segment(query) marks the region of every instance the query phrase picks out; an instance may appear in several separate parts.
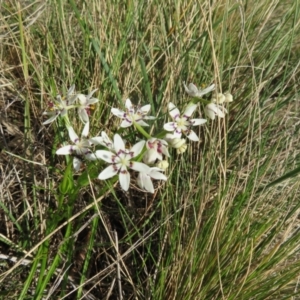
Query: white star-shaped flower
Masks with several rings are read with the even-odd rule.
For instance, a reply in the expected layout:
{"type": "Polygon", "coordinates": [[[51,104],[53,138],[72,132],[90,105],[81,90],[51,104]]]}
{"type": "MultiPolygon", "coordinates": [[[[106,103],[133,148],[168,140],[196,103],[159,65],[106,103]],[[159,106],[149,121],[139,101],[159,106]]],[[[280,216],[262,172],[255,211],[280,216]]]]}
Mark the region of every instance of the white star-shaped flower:
{"type": "Polygon", "coordinates": [[[78,95],[79,105],[78,109],[78,113],[80,118],[83,123],[89,122],[90,109],[90,105],[92,105],[98,102],[100,100],[96,98],[93,98],[92,95],[98,90],[96,89],[95,89],[87,95],[79,94],[78,95]]]}
{"type": "Polygon", "coordinates": [[[155,160],[162,160],[164,155],[167,157],[169,157],[168,147],[168,143],[164,140],[155,138],[151,138],[146,142],[146,146],[147,150],[143,156],[143,161],[147,164],[153,164],[157,161],[155,160]]]}
{"type": "Polygon", "coordinates": [[[114,151],[114,146],[112,141],[104,131],[102,131],[101,134],[101,136],[90,138],[89,141],[93,144],[97,145],[101,145],[107,148],[112,151],[114,151]]]}
{"type": "Polygon", "coordinates": [[[188,95],[193,97],[202,98],[202,96],[214,90],[215,88],[215,84],[213,84],[206,88],[202,90],[198,89],[193,83],[190,83],[188,86],[183,82],[185,90],[188,94],[188,95]]]}
{"type": "Polygon", "coordinates": [[[66,114],[67,116],[68,109],[73,108],[73,104],[76,99],[77,99],[77,95],[75,93],[74,95],[75,85],[72,85],[68,91],[66,96],[64,100],[60,95],[57,95],[56,99],[54,102],[50,102],[49,106],[50,110],[43,113],[43,115],[47,115],[51,117],[43,123],[44,125],[52,123],[58,116],[62,116],[63,118],[66,114]]]}
{"type": "Polygon", "coordinates": [[[149,112],[151,107],[150,104],[146,105],[142,107],[138,108],[136,112],[130,100],[131,99],[127,99],[125,103],[126,112],[125,110],[125,112],[121,110],[116,108],[112,108],[111,111],[114,115],[122,119],[123,120],[120,126],[122,128],[126,128],[132,125],[134,122],[142,126],[149,126],[146,122],[142,121],[145,119],[146,120],[152,120],[156,118],[152,116],[146,116],[149,112]]]}
{"type": "Polygon", "coordinates": [[[140,172],[137,179],[137,183],[139,187],[151,193],[154,193],[154,189],[153,184],[151,178],[158,180],[162,180],[166,181],[167,179],[167,177],[163,174],[161,172],[162,170],[156,167],[152,167],[151,169],[150,167],[148,172],[140,172]]]}
{"type": "Polygon", "coordinates": [[[169,109],[169,113],[173,120],[173,122],[166,123],[163,128],[167,131],[173,131],[173,134],[175,138],[181,138],[183,132],[190,140],[195,141],[199,141],[199,139],[195,132],[190,127],[200,125],[206,123],[206,119],[190,119],[191,116],[195,110],[197,106],[196,104],[192,104],[188,105],[185,111],[181,117],[179,109],[172,103],[169,103],[168,107],[169,109]]]}
{"type": "Polygon", "coordinates": [[[224,118],[225,117],[225,113],[227,113],[227,111],[223,106],[213,103],[209,103],[204,109],[204,110],[206,114],[210,119],[214,120],[216,116],[220,118],[224,118]]]}
{"type": "Polygon", "coordinates": [[[86,123],[82,132],[81,138],[79,138],[77,134],[75,132],[72,126],[69,126],[68,129],[69,136],[74,145],[68,145],[64,146],[56,151],[57,156],[58,155],[76,155],[73,160],[73,167],[77,172],[80,168],[82,162],[80,158],[76,156],[82,156],[86,159],[91,160],[95,160],[96,158],[94,154],[92,152],[90,148],[91,144],[87,137],[89,133],[89,123],[86,123]]]}
{"type": "Polygon", "coordinates": [[[130,181],[130,173],[128,172],[128,168],[132,169],[139,172],[148,173],[150,168],[146,164],[136,161],[132,161],[133,158],[139,155],[145,145],[145,141],[141,141],[137,143],[129,150],[125,148],[125,144],[120,135],[116,134],[114,136],[114,146],[115,152],[111,152],[106,150],[97,150],[95,154],[97,158],[101,159],[111,164],[100,173],[98,177],[101,180],[105,180],[114,176],[118,174],[119,178],[120,184],[123,190],[127,191],[129,189],[130,181]]]}

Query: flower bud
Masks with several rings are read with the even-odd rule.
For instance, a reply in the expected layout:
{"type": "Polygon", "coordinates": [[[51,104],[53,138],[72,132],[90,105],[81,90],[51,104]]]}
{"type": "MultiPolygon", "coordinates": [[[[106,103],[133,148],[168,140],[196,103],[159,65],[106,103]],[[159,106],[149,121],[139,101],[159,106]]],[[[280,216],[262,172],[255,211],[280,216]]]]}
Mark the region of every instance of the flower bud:
{"type": "Polygon", "coordinates": [[[186,140],[184,139],[176,138],[174,138],[169,140],[169,144],[172,145],[170,146],[176,149],[178,154],[181,154],[185,152],[187,148],[186,140]]]}
{"type": "Polygon", "coordinates": [[[143,162],[149,165],[150,164],[154,164],[157,158],[157,151],[156,153],[155,149],[150,149],[148,150],[147,150],[143,156],[143,162]]]}
{"type": "Polygon", "coordinates": [[[174,138],[169,141],[169,142],[171,146],[172,147],[176,149],[181,148],[185,143],[186,145],[186,143],[185,139],[175,138],[174,138]]]}
{"type": "Polygon", "coordinates": [[[180,146],[182,147],[177,148],[177,154],[181,154],[185,152],[187,149],[187,144],[185,143],[180,146]]]}
{"type": "Polygon", "coordinates": [[[228,93],[230,92],[225,92],[224,94],[225,98],[225,102],[233,102],[233,98],[232,94],[228,93]]]}
{"type": "Polygon", "coordinates": [[[164,171],[168,168],[169,164],[168,161],[164,160],[160,161],[155,164],[156,167],[164,171]]]}
{"type": "Polygon", "coordinates": [[[215,95],[214,94],[214,98],[212,98],[212,102],[216,103],[221,104],[225,102],[225,95],[221,94],[223,93],[219,93],[215,95]]]}

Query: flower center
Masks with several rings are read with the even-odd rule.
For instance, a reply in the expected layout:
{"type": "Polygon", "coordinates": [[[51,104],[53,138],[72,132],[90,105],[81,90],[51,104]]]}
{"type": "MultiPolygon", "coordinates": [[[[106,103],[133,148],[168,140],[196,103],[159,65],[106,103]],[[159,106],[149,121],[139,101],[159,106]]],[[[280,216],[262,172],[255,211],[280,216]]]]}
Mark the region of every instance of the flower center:
{"type": "Polygon", "coordinates": [[[176,122],[179,129],[181,129],[186,130],[189,125],[189,122],[185,119],[187,118],[178,118],[176,122]]]}

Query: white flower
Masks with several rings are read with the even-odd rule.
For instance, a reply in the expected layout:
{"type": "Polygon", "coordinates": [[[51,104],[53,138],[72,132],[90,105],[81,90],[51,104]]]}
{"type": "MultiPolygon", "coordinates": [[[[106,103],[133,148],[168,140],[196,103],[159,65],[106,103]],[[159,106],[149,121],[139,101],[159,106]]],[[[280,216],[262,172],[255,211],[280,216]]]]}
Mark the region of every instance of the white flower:
{"type": "Polygon", "coordinates": [[[101,133],[101,138],[100,136],[91,138],[89,140],[92,144],[105,146],[107,148],[112,151],[114,151],[114,146],[112,141],[103,130],[101,133]]]}
{"type": "Polygon", "coordinates": [[[125,103],[126,112],[123,111],[116,108],[112,108],[111,111],[114,115],[122,119],[123,120],[120,126],[121,128],[125,128],[131,126],[134,122],[142,126],[149,126],[148,124],[143,121],[143,119],[147,120],[151,120],[156,118],[151,116],[146,116],[150,110],[151,107],[150,104],[146,105],[142,107],[138,108],[136,112],[130,100],[131,99],[127,99],[125,103]]]}
{"type": "Polygon", "coordinates": [[[181,138],[182,133],[184,133],[190,140],[195,141],[199,141],[199,139],[195,132],[190,127],[200,125],[206,123],[206,119],[191,119],[190,121],[190,118],[195,109],[196,109],[197,105],[195,104],[188,105],[185,111],[181,117],[180,112],[173,103],[169,103],[169,107],[168,105],[170,116],[172,117],[173,121],[165,124],[163,128],[167,131],[173,131],[173,135],[177,138],[181,138]]]}
{"type": "Polygon", "coordinates": [[[200,98],[204,95],[214,90],[215,88],[215,84],[213,84],[206,88],[202,90],[198,89],[193,83],[190,83],[187,87],[185,83],[186,82],[183,82],[185,90],[190,96],[200,98]]]}
{"type": "MultiPolygon", "coordinates": [[[[57,156],[58,155],[67,155],[71,154],[81,156],[89,160],[95,160],[96,158],[90,149],[91,145],[88,139],[87,138],[89,131],[89,123],[86,123],[82,132],[81,138],[80,140],[78,136],[74,131],[73,127],[69,126],[68,128],[69,136],[74,145],[68,145],[64,146],[56,151],[57,156]]],[[[75,156],[73,160],[73,167],[77,172],[80,168],[82,162],[81,159],[75,156]]]]}
{"type": "Polygon", "coordinates": [[[54,102],[50,102],[49,107],[50,107],[50,111],[44,112],[43,115],[45,115],[52,116],[42,124],[46,125],[51,123],[59,116],[65,117],[63,116],[67,115],[67,113],[68,109],[73,108],[72,104],[73,104],[77,97],[77,95],[73,93],[75,89],[75,85],[72,85],[69,89],[65,98],[64,100],[60,95],[57,95],[56,99],[54,102]]]}
{"type": "Polygon", "coordinates": [[[227,111],[223,106],[213,103],[209,103],[204,109],[204,110],[206,114],[210,119],[214,120],[216,116],[220,118],[224,118],[225,117],[225,113],[227,113],[227,111]]]}
{"type": "Polygon", "coordinates": [[[119,174],[119,178],[122,189],[126,191],[129,189],[130,179],[130,175],[127,169],[130,168],[139,172],[148,173],[150,168],[143,163],[130,160],[140,154],[144,147],[145,141],[141,141],[136,144],[129,150],[125,149],[125,144],[120,135],[116,134],[114,136],[114,148],[116,153],[104,150],[96,150],[96,157],[101,159],[111,164],[100,173],[98,177],[101,180],[105,180],[119,174]]]}
{"type": "Polygon", "coordinates": [[[186,140],[184,139],[178,138],[171,134],[167,134],[165,137],[165,140],[168,142],[171,147],[176,149],[178,154],[181,154],[185,152],[187,148],[186,140]]]}
{"type": "Polygon", "coordinates": [[[143,161],[147,164],[154,164],[156,160],[161,160],[163,159],[162,155],[164,154],[165,156],[169,157],[168,147],[168,143],[164,140],[155,138],[151,138],[146,142],[146,146],[147,150],[145,153],[143,157],[143,161]]]}
{"type": "Polygon", "coordinates": [[[78,95],[79,105],[78,109],[78,113],[80,118],[83,123],[89,122],[90,109],[90,105],[97,103],[100,100],[96,98],[92,98],[92,94],[93,95],[97,89],[95,89],[87,95],[79,94],[78,95]]]}
{"type": "Polygon", "coordinates": [[[156,167],[151,167],[153,168],[149,168],[148,172],[140,172],[137,179],[137,183],[139,186],[141,188],[151,193],[154,193],[154,189],[153,184],[151,178],[158,180],[162,180],[166,181],[167,179],[167,177],[163,174],[159,172],[162,171],[162,170],[156,167]]]}

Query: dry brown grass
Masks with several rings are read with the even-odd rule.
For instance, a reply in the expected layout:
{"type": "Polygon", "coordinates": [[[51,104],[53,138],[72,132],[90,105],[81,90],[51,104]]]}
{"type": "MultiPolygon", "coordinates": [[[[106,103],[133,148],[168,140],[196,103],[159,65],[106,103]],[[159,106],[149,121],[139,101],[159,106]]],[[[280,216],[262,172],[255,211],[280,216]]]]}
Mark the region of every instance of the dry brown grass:
{"type": "MultiPolygon", "coordinates": [[[[117,299],[121,296],[119,282],[125,299],[151,299],[157,286],[163,290],[161,299],[181,299],[185,294],[197,300],[206,283],[193,274],[194,250],[199,248],[198,235],[214,217],[213,234],[205,251],[212,250],[211,260],[221,254],[214,246],[214,241],[228,224],[236,202],[244,192],[249,194],[249,200],[241,212],[240,220],[228,241],[234,241],[234,234],[251,234],[253,227],[265,223],[265,227],[252,242],[254,246],[249,257],[249,269],[239,277],[237,264],[232,268],[237,270],[235,285],[222,292],[222,281],[211,299],[228,299],[236,293],[235,286],[246,286],[247,275],[255,271],[260,262],[252,257],[261,244],[266,245],[261,252],[265,259],[273,257],[297,230],[298,222],[297,194],[298,184],[291,180],[258,196],[257,189],[295,167],[299,156],[298,138],[299,128],[297,95],[299,78],[297,66],[290,66],[298,52],[299,40],[292,41],[286,55],[281,54],[287,62],[274,60],[267,52],[280,50],[290,32],[291,20],[281,26],[287,30],[275,43],[267,38],[272,30],[291,7],[282,5],[276,6],[279,1],[256,1],[254,10],[250,3],[242,9],[237,2],[182,1],[159,4],[153,1],[142,9],[138,1],[116,4],[95,0],[88,6],[78,1],[77,7],[86,28],[86,33],[70,4],[21,3],[21,9],[29,75],[27,79],[20,42],[21,29],[18,20],[18,6],[9,0],[0,15],[0,67],[0,177],[0,254],[33,260],[39,258],[41,246],[47,243],[45,277],[56,254],[61,252],[61,262],[45,292],[52,299],[74,299],[72,295],[67,295],[83,286],[86,299],[117,299]],[[76,79],[77,88],[83,92],[98,86],[100,102],[92,122],[96,134],[104,128],[112,132],[116,125],[108,116],[111,106],[117,103],[118,93],[113,85],[115,81],[123,100],[129,97],[136,102],[148,103],[151,97],[158,115],[170,100],[180,105],[187,101],[182,90],[182,81],[209,84],[212,80],[218,84],[218,89],[230,90],[235,98],[227,121],[214,124],[206,130],[201,128],[202,143],[193,146],[184,162],[178,160],[169,175],[173,178],[169,188],[163,185],[153,197],[140,192],[133,186],[129,193],[123,193],[116,185],[114,192],[108,191],[100,195],[103,185],[95,179],[79,192],[73,204],[71,217],[58,208],[59,186],[64,174],[65,162],[52,154],[64,135],[59,129],[44,128],[41,114],[52,97],[70,84],[76,79]],[[30,128],[25,128],[25,101],[30,103],[30,128]],[[92,46],[91,38],[98,38],[103,59],[92,46]],[[210,215],[217,201],[221,202],[217,216],[210,215]],[[178,231],[178,248],[173,245],[174,233],[178,231]],[[140,58],[144,62],[148,78],[144,78],[140,58]],[[65,236],[69,223],[73,230],[66,241],[65,236]],[[63,215],[56,227],[52,228],[56,216],[63,215]],[[265,242],[273,229],[279,232],[265,242]],[[190,277],[196,279],[185,285],[183,280],[190,277]],[[256,173],[255,188],[249,191],[249,185],[253,185],[256,173]],[[110,75],[105,68],[103,61],[110,67],[110,75]],[[62,244],[69,248],[69,252],[63,250],[62,244]],[[145,91],[151,86],[151,96],[145,91]],[[289,204],[285,201],[290,192],[289,204]],[[285,77],[285,67],[290,78],[285,77]],[[194,204],[200,198],[200,205],[194,204]]],[[[30,273],[31,263],[25,266],[2,260],[0,266],[0,280],[7,299],[17,299],[30,273]]],[[[293,257],[284,262],[280,261],[270,273],[283,272],[299,259],[294,247],[293,257]]],[[[237,256],[245,250],[242,245],[233,246],[230,242],[225,249],[237,256]]],[[[204,274],[210,263],[201,257],[199,268],[204,274]]],[[[27,294],[34,293],[39,276],[38,271],[27,294]]],[[[65,201],[66,207],[70,199],[66,196],[65,201]]],[[[298,29],[298,19],[293,26],[298,29]]]]}

